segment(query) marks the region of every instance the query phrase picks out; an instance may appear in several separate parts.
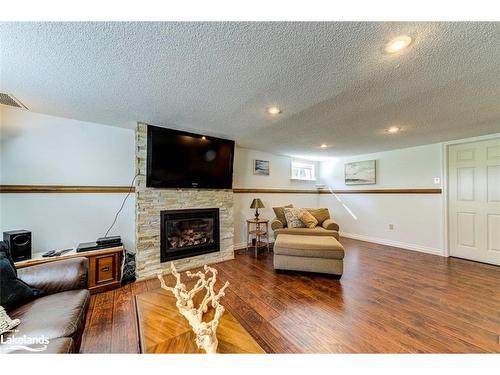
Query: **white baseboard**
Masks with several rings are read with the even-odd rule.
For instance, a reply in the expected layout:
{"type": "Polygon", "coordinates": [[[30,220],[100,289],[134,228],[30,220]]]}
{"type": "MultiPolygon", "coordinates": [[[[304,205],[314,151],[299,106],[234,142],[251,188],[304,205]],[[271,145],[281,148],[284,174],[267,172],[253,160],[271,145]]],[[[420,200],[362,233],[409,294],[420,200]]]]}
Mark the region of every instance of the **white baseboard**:
{"type": "Polygon", "coordinates": [[[396,247],[404,249],[426,253],[440,256],[444,256],[444,252],[443,249],[429,247],[413,244],[391,240],[379,238],[357,234],[342,232],[341,231],[340,236],[343,237],[354,239],[385,245],[396,247]]]}

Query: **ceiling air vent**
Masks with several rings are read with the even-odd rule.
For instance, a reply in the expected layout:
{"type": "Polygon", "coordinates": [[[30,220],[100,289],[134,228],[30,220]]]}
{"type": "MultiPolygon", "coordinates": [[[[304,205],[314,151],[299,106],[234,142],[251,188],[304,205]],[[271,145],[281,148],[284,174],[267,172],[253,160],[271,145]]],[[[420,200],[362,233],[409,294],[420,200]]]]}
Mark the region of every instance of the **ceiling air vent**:
{"type": "Polygon", "coordinates": [[[0,93],[0,104],[25,109],[27,110],[28,108],[13,96],[14,95],[4,93],[0,93]]]}

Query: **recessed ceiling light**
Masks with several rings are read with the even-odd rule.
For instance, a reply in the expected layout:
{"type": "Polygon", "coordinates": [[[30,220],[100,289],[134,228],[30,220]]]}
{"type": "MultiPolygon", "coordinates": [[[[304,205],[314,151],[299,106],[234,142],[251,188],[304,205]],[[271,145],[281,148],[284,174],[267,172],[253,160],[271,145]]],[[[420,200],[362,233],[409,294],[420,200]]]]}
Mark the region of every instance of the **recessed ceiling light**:
{"type": "Polygon", "coordinates": [[[402,128],[395,126],[393,126],[387,129],[387,131],[388,133],[393,134],[398,133],[401,129],[402,128]]]}
{"type": "Polygon", "coordinates": [[[403,35],[405,36],[400,36],[395,38],[388,43],[385,48],[386,53],[392,54],[400,51],[408,47],[412,42],[412,38],[409,36],[403,35]]]}
{"type": "Polygon", "coordinates": [[[329,146],[326,144],[321,144],[320,147],[321,149],[325,149],[329,146]]]}
{"type": "Polygon", "coordinates": [[[282,109],[276,106],[270,106],[272,107],[268,107],[266,111],[267,111],[268,114],[273,115],[277,115],[282,113],[282,109]]]}

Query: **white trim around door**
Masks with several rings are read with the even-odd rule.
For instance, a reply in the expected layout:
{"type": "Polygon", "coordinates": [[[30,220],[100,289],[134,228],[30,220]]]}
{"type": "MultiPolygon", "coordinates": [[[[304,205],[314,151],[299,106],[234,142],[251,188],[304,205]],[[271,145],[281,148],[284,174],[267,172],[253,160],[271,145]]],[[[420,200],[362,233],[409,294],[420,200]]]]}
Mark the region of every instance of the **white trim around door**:
{"type": "Polygon", "coordinates": [[[444,213],[443,222],[445,231],[444,236],[444,250],[445,256],[455,256],[478,261],[495,264],[500,264],[500,248],[498,236],[499,231],[498,227],[500,218],[500,201],[495,197],[499,194],[497,190],[498,169],[500,165],[499,156],[487,156],[488,150],[496,152],[500,144],[500,133],[490,135],[443,143],[443,197],[444,213]],[[459,159],[456,153],[464,154],[459,159]],[[464,158],[469,153],[470,159],[464,158]],[[458,241],[459,237],[464,241],[458,241]]]}

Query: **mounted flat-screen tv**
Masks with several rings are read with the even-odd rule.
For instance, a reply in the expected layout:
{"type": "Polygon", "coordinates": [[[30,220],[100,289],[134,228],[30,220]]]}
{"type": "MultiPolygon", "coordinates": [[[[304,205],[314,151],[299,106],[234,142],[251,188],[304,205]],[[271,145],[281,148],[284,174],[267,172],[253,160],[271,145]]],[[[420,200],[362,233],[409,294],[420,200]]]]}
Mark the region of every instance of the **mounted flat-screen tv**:
{"type": "Polygon", "coordinates": [[[234,148],[234,141],[148,125],[147,150],[147,167],[146,186],[158,188],[186,188],[209,189],[232,189],[232,183],[234,148]]]}

